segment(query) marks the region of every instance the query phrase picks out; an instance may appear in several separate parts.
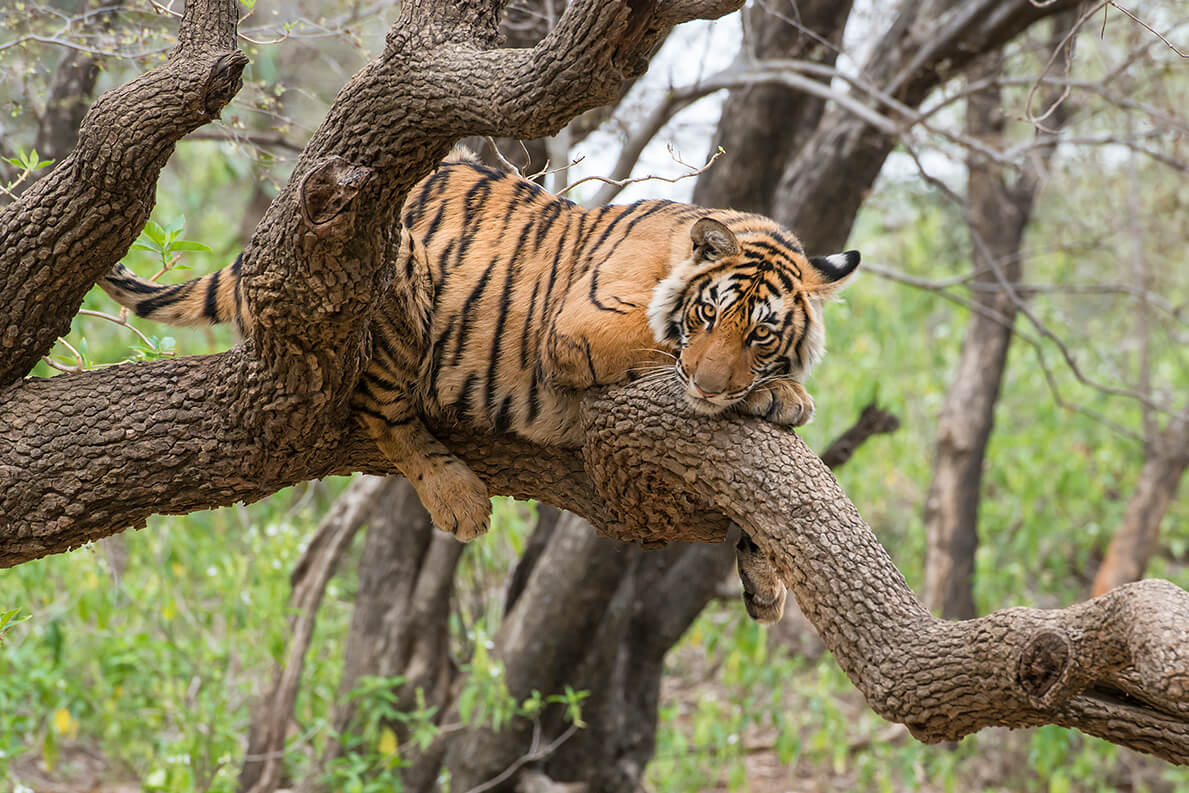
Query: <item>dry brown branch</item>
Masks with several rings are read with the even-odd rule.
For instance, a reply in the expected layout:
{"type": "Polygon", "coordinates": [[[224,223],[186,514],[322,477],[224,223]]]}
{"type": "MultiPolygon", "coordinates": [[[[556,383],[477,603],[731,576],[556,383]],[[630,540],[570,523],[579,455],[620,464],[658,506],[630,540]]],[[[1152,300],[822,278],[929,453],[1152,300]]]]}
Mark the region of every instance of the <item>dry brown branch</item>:
{"type": "Polygon", "coordinates": [[[286,736],[299,688],[305,658],[315,628],[318,611],[328,583],[356,532],[369,517],[389,479],[376,477],[363,477],[354,481],[336,501],[319,526],[315,535],[291,574],[289,641],[284,662],[276,667],[273,686],[252,724],[253,733],[249,741],[253,756],[246,759],[241,781],[248,784],[248,793],[269,793],[276,789],[282,770],[286,736]]]}

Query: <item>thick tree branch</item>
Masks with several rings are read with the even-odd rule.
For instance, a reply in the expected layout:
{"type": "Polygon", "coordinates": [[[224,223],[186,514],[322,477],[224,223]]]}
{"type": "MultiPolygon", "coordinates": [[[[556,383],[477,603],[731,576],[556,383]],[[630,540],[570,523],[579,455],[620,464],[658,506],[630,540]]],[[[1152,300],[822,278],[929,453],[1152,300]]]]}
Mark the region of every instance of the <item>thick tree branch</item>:
{"type": "Polygon", "coordinates": [[[1026,726],[1056,722],[1180,763],[1189,763],[1189,616],[1189,594],[1164,581],[1148,581],[1116,589],[1102,597],[1061,610],[1007,609],[977,620],[950,622],[934,619],[912,594],[898,570],[820,461],[794,434],[735,419],[710,419],[692,424],[674,395],[655,385],[629,387],[588,399],[586,462],[595,486],[625,523],[612,529],[617,535],[653,539],[678,539],[682,527],[710,511],[719,511],[741,525],[772,560],[844,670],[880,715],[906,724],[922,741],[954,740],[989,725],[1026,726]]]}
{"type": "MultiPolygon", "coordinates": [[[[448,437],[448,443],[475,467],[494,493],[541,499],[585,515],[602,532],[627,541],[722,540],[729,521],[737,521],[772,559],[829,648],[879,714],[908,724],[922,740],[950,740],[993,724],[1017,726],[1057,722],[1178,762],[1189,762],[1189,648],[1183,626],[1189,618],[1189,596],[1169,583],[1147,582],[1115,590],[1101,598],[1063,610],[1009,609],[975,621],[952,623],[933,619],[911,593],[898,571],[821,462],[793,435],[756,421],[691,417],[667,384],[639,384],[588,397],[588,440],[582,451],[538,448],[512,438],[448,437]]],[[[349,439],[330,456],[306,459],[280,454],[269,470],[271,489],[252,471],[235,469],[239,441],[229,435],[219,450],[182,442],[176,422],[151,419],[156,410],[182,418],[199,385],[175,388],[176,405],[154,404],[129,417],[125,439],[101,465],[90,458],[68,477],[37,471],[37,457],[25,459],[32,470],[0,469],[0,492],[36,490],[41,481],[44,507],[24,521],[7,512],[0,561],[11,564],[79,541],[82,526],[91,538],[108,534],[155,506],[187,512],[208,502],[260,497],[285,483],[354,470],[391,472],[374,447],[362,436],[349,439]],[[153,475],[139,480],[125,476],[129,459],[114,459],[129,447],[133,460],[156,455],[153,475]]],[[[70,433],[45,410],[26,421],[63,438],[70,433]]],[[[84,424],[105,399],[74,403],[73,419],[84,424]]],[[[133,367],[159,383],[158,364],[133,367]]],[[[211,358],[173,362],[198,369],[211,358]]],[[[40,385],[44,389],[71,376],[62,376],[40,385]]]]}

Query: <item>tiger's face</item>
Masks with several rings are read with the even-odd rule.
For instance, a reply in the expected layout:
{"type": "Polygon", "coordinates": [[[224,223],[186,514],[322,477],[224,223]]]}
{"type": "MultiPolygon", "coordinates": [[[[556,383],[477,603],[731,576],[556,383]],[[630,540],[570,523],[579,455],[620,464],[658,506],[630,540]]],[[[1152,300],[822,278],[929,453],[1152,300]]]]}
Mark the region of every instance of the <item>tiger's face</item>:
{"type": "Polygon", "coordinates": [[[760,216],[745,216],[735,224],[738,234],[716,219],[702,217],[691,228],[692,253],[657,286],[649,306],[649,323],[657,341],[677,350],[676,374],[693,409],[706,414],[718,413],[743,399],[757,386],[769,380],[786,379],[801,382],[824,352],[825,336],[821,305],[855,272],[860,256],[857,250],[825,257],[807,258],[796,238],[760,216]]]}

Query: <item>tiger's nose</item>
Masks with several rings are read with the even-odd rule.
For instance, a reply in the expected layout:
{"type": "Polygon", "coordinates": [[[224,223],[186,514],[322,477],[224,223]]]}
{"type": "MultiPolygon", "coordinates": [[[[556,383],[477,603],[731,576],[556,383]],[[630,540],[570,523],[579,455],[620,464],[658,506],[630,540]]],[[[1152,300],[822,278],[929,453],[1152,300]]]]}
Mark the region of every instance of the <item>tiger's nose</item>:
{"type": "Polygon", "coordinates": [[[697,396],[704,398],[710,398],[718,396],[726,390],[726,384],[725,379],[717,373],[698,371],[690,378],[690,383],[697,396]]]}

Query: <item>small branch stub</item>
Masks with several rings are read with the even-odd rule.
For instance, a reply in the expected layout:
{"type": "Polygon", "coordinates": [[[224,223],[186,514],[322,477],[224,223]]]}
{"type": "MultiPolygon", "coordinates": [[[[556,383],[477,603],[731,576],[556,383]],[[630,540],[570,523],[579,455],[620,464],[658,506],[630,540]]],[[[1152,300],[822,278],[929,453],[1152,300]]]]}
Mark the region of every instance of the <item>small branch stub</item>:
{"type": "Polygon", "coordinates": [[[217,118],[222,109],[238,92],[242,86],[242,73],[249,61],[243,52],[236,50],[219,57],[212,65],[207,80],[205,92],[205,109],[209,119],[217,118]]]}
{"type": "Polygon", "coordinates": [[[346,211],[349,205],[374,176],[373,169],[352,164],[340,157],[335,156],[314,167],[302,180],[299,190],[299,198],[303,221],[319,238],[325,238],[343,227],[353,213],[346,211]]]}

